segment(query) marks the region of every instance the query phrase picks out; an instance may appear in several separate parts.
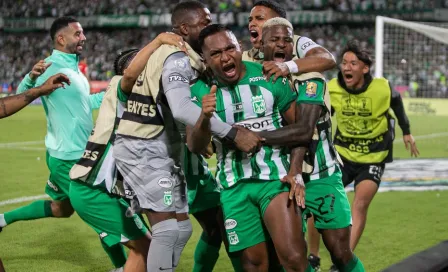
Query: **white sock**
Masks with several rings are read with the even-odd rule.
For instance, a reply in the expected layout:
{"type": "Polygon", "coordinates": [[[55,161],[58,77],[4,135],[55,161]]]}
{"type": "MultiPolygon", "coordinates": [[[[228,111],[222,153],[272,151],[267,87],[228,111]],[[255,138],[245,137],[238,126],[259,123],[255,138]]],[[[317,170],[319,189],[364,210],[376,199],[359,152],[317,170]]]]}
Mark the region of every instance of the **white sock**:
{"type": "Polygon", "coordinates": [[[4,214],[0,214],[0,227],[5,227],[7,224],[4,218],[4,214]]]}

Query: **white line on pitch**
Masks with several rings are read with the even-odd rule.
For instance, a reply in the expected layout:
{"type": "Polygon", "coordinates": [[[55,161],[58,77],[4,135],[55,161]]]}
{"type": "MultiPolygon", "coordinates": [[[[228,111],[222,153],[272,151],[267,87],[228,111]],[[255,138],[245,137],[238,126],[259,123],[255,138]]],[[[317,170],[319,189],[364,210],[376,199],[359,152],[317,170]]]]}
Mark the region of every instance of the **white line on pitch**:
{"type": "Polygon", "coordinates": [[[0,206],[5,206],[7,205],[21,203],[30,201],[35,200],[44,199],[49,198],[49,196],[45,194],[44,195],[40,195],[24,197],[14,198],[16,199],[11,199],[3,201],[0,201],[0,206]]]}
{"type": "MultiPolygon", "coordinates": [[[[421,139],[427,139],[438,138],[448,136],[448,132],[443,132],[441,133],[435,133],[423,135],[414,136],[414,139],[418,140],[421,139]]],[[[397,137],[395,140],[395,144],[403,144],[403,141],[400,141],[397,137]]]]}
{"type": "Polygon", "coordinates": [[[0,147],[18,146],[27,145],[43,144],[45,142],[41,140],[39,141],[34,141],[16,142],[0,142],[0,147]]]}

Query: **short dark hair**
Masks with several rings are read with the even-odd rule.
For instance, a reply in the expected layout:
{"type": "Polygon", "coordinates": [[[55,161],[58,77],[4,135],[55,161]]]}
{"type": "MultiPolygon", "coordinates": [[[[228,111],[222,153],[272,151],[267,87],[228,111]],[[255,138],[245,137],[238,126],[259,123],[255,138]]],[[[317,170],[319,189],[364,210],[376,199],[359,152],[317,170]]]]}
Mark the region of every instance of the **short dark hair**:
{"type": "Polygon", "coordinates": [[[357,40],[351,40],[349,41],[348,41],[340,56],[341,59],[343,59],[344,54],[348,52],[353,52],[357,57],[357,58],[370,67],[372,65],[373,61],[368,50],[361,48],[357,40]]]}
{"type": "Polygon", "coordinates": [[[259,6],[263,6],[269,8],[275,12],[280,16],[278,17],[286,18],[286,10],[277,2],[269,0],[262,0],[257,2],[252,6],[254,7],[259,6]]]}
{"type": "Polygon", "coordinates": [[[52,24],[50,30],[50,35],[52,40],[54,41],[55,36],[58,31],[66,27],[71,23],[74,23],[79,21],[72,17],[63,16],[65,17],[63,17],[57,18],[52,24]]]}
{"type": "Polygon", "coordinates": [[[184,1],[177,4],[172,11],[171,21],[172,27],[176,27],[183,23],[187,16],[190,11],[194,11],[198,9],[203,9],[207,7],[202,3],[198,1],[190,0],[188,1],[184,1]]]}
{"type": "Polygon", "coordinates": [[[209,25],[202,30],[199,35],[199,44],[200,48],[202,48],[204,44],[204,42],[207,37],[220,32],[231,31],[227,26],[220,24],[213,24],[209,25]]]}
{"type": "Polygon", "coordinates": [[[124,50],[119,53],[114,62],[114,70],[116,75],[123,75],[125,70],[128,66],[131,61],[139,51],[139,49],[134,48],[132,49],[124,50]]]}

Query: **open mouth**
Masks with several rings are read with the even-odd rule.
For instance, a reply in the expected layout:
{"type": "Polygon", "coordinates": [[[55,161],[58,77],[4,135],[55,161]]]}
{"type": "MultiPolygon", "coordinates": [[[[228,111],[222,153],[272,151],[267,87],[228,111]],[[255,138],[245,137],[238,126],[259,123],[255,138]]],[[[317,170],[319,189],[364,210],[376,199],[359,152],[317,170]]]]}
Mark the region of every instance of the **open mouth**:
{"type": "Polygon", "coordinates": [[[274,55],[274,61],[279,62],[284,62],[286,57],[286,54],[283,52],[275,52],[274,55]]]}
{"type": "Polygon", "coordinates": [[[236,67],[234,63],[226,65],[223,67],[223,71],[226,77],[231,78],[235,77],[236,73],[236,67]]]}
{"type": "Polygon", "coordinates": [[[251,43],[252,43],[256,42],[259,36],[259,33],[255,30],[250,30],[250,39],[251,43]]]}
{"type": "Polygon", "coordinates": [[[85,44],[78,44],[77,46],[77,50],[82,50],[83,49],[83,45],[85,44]]]}
{"type": "Polygon", "coordinates": [[[344,74],[344,79],[346,83],[348,83],[352,82],[353,78],[353,75],[351,74],[344,74]]]}

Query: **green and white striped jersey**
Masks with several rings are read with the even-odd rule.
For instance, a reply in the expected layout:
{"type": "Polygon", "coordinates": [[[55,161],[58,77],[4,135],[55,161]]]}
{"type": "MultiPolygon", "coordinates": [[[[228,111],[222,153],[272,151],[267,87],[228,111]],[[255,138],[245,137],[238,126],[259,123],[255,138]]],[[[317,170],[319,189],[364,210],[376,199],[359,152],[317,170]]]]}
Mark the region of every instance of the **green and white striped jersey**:
{"type": "Polygon", "coordinates": [[[303,173],[304,182],[325,178],[331,175],[335,172],[337,165],[337,154],[332,141],[332,131],[329,99],[325,80],[322,78],[311,78],[305,81],[293,79],[294,86],[298,94],[296,101],[297,104],[316,104],[322,106],[322,112],[320,117],[317,122],[314,134],[311,142],[308,147],[308,151],[305,157],[305,161],[307,164],[312,166],[312,171],[308,173],[303,173]]]}
{"type": "MultiPolygon", "coordinates": [[[[230,125],[241,125],[253,131],[270,131],[282,127],[282,118],[281,113],[285,112],[295,98],[295,92],[290,88],[289,83],[286,79],[278,79],[275,84],[271,81],[267,82],[263,76],[261,64],[249,62],[243,62],[246,67],[246,75],[234,86],[219,86],[216,94],[217,104],[215,116],[230,125]]],[[[281,179],[289,169],[289,153],[286,148],[274,146],[265,146],[256,154],[252,158],[248,158],[246,154],[238,150],[231,149],[221,143],[218,139],[214,139],[218,161],[217,166],[217,179],[224,188],[228,188],[243,180],[257,180],[268,181],[281,179]]],[[[201,80],[191,87],[192,101],[201,106],[202,97],[210,92],[210,86],[201,80]]]]}
{"type": "Polygon", "coordinates": [[[189,150],[186,144],[185,143],[182,147],[181,158],[181,163],[182,169],[186,177],[196,176],[200,178],[203,177],[208,176],[210,172],[208,167],[208,163],[207,162],[202,155],[193,153],[189,150]]]}

